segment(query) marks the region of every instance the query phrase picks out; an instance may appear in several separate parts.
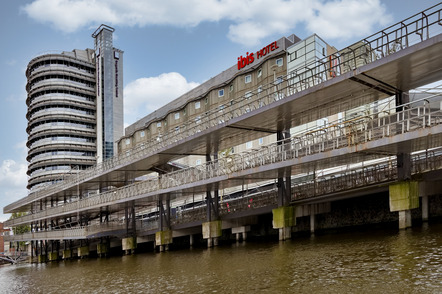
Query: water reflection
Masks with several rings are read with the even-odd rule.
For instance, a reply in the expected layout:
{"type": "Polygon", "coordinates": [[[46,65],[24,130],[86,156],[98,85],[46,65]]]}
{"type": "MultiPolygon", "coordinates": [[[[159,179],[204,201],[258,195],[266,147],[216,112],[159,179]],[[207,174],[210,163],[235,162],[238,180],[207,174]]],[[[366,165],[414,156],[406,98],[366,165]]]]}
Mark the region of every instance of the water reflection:
{"type": "Polygon", "coordinates": [[[395,293],[435,293],[442,292],[442,224],[433,224],[398,232],[393,230],[371,231],[332,234],[313,237],[298,238],[281,243],[275,242],[251,242],[228,245],[210,249],[193,249],[159,253],[148,253],[104,259],[93,259],[75,260],[56,263],[10,266],[0,267],[0,293],[7,293],[246,293],[312,293],[372,292],[395,293]]]}

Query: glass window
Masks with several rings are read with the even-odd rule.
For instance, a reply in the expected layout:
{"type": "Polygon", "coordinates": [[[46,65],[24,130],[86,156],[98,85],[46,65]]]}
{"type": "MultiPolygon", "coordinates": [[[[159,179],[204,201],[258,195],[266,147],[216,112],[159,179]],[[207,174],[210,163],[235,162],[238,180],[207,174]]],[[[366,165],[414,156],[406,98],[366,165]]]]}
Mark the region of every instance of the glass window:
{"type": "Polygon", "coordinates": [[[261,77],[262,75],[262,69],[260,68],[259,70],[258,68],[257,77],[261,77]]]}
{"type": "Polygon", "coordinates": [[[196,165],[201,165],[201,159],[197,159],[195,162],[196,165]]]}
{"type": "Polygon", "coordinates": [[[259,138],[259,145],[262,145],[263,143],[263,138],[259,138]]]}
{"type": "Polygon", "coordinates": [[[220,97],[224,96],[224,89],[220,89],[218,92],[218,97],[220,97]]]}
{"type": "Polygon", "coordinates": [[[250,141],[246,143],[246,148],[249,149],[253,147],[253,143],[254,142],[250,141]]]}
{"type": "Polygon", "coordinates": [[[259,86],[257,90],[258,94],[262,92],[262,86],[259,86]]]}
{"type": "Polygon", "coordinates": [[[141,131],[140,133],[140,137],[145,137],[145,131],[141,131]]]}
{"type": "Polygon", "coordinates": [[[200,101],[196,101],[195,104],[195,109],[200,109],[200,101]]]}
{"type": "Polygon", "coordinates": [[[252,96],[252,91],[247,92],[245,93],[245,97],[246,99],[250,99],[252,96]]]}
{"type": "Polygon", "coordinates": [[[180,113],[178,112],[177,111],[174,115],[175,120],[178,120],[180,117],[180,113]]]}
{"type": "Polygon", "coordinates": [[[276,63],[280,68],[283,64],[283,58],[279,58],[276,60],[276,63]]]}
{"type": "Polygon", "coordinates": [[[282,76],[281,76],[277,78],[275,82],[276,84],[280,84],[283,80],[282,76]]]}
{"type": "Polygon", "coordinates": [[[251,75],[246,75],[245,78],[245,83],[250,83],[251,81],[251,75]]]}
{"type": "Polygon", "coordinates": [[[157,122],[157,124],[156,124],[158,128],[161,127],[161,122],[157,122]]]}
{"type": "Polygon", "coordinates": [[[230,92],[232,92],[234,88],[233,84],[230,84],[230,92]]]}
{"type": "Polygon", "coordinates": [[[127,146],[128,145],[129,145],[131,141],[130,138],[127,138],[125,142],[127,146]]]}

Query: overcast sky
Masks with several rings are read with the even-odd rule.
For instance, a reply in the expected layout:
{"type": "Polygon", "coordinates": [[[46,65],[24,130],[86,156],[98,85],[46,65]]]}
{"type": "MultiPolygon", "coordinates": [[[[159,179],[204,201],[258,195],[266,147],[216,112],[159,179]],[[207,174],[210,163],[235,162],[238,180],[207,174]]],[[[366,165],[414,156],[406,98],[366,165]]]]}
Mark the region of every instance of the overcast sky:
{"type": "Polygon", "coordinates": [[[114,46],[124,51],[124,88],[125,126],[130,124],[236,63],[237,57],[248,51],[254,51],[275,40],[293,33],[302,39],[316,33],[328,43],[339,49],[438,3],[438,1],[422,0],[224,0],[39,0],[32,1],[8,0],[2,2],[0,13],[1,34],[0,69],[0,222],[10,217],[3,214],[3,207],[27,195],[26,128],[26,81],[25,72],[28,62],[34,57],[42,53],[68,51],[79,49],[94,48],[91,35],[100,24],[104,23],[115,28],[114,46]]]}

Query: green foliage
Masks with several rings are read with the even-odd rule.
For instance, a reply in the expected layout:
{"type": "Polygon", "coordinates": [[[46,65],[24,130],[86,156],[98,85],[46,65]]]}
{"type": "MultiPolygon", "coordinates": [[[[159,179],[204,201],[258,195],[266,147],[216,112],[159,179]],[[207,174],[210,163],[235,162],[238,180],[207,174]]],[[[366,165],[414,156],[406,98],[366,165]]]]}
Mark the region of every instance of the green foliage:
{"type": "MultiPolygon", "coordinates": [[[[16,235],[24,234],[25,233],[30,232],[30,226],[28,225],[19,225],[12,228],[13,234],[16,235]]],[[[12,213],[10,219],[12,219],[24,216],[27,214],[23,212],[19,212],[17,213],[12,213]]],[[[25,243],[26,242],[19,242],[20,247],[23,247],[25,243]]]]}

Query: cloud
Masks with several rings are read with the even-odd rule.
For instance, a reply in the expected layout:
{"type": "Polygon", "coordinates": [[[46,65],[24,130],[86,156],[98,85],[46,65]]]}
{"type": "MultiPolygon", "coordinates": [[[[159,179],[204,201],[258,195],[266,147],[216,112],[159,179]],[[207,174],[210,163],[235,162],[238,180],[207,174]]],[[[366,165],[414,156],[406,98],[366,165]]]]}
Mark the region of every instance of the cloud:
{"type": "Polygon", "coordinates": [[[295,27],[300,24],[305,26],[312,33],[323,34],[323,38],[340,38],[361,37],[372,31],[375,26],[384,24],[391,20],[380,0],[251,0],[247,1],[229,0],[172,0],[168,1],[156,0],[94,0],[35,0],[21,8],[28,16],[42,23],[50,23],[57,29],[70,33],[84,27],[97,26],[102,23],[117,26],[145,26],[162,25],[186,28],[196,26],[204,22],[217,22],[223,20],[230,22],[228,37],[234,42],[249,46],[256,46],[262,39],[275,34],[280,35],[294,32],[295,27]]]}
{"type": "Polygon", "coordinates": [[[342,0],[338,1],[327,2],[316,9],[313,17],[307,24],[307,28],[311,31],[316,33],[321,36],[332,39],[336,38],[345,40],[355,37],[367,36],[372,32],[372,28],[378,25],[384,26],[392,20],[392,16],[387,14],[385,6],[381,5],[380,1],[376,0],[355,1],[353,0],[342,0]]]}
{"type": "MultiPolygon", "coordinates": [[[[27,181],[27,177],[26,173],[27,169],[27,163],[18,163],[11,159],[7,159],[2,161],[0,168],[0,203],[3,203],[5,205],[12,203],[27,195],[29,191],[26,189],[27,181]]],[[[8,220],[9,216],[3,214],[3,208],[0,207],[0,221],[8,220]]]]}
{"type": "Polygon", "coordinates": [[[11,159],[7,159],[2,162],[0,169],[0,186],[3,188],[26,188],[27,180],[27,174],[26,176],[27,168],[27,163],[18,163],[11,159]]]}
{"type": "Polygon", "coordinates": [[[169,73],[164,73],[156,77],[140,78],[126,85],[124,89],[124,102],[125,122],[130,124],[163,106],[169,102],[175,99],[199,85],[198,83],[193,82],[189,82],[181,74],[174,72],[169,73]]]}

